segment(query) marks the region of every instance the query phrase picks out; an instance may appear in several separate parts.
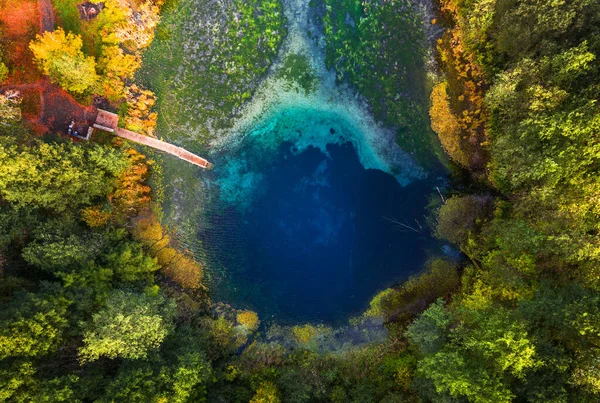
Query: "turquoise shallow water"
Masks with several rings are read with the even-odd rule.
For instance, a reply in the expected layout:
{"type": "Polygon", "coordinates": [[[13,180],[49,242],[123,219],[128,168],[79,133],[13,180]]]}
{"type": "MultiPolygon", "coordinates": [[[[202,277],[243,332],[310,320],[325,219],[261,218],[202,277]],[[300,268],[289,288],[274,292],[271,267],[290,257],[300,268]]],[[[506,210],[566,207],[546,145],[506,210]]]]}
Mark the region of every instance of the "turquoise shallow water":
{"type": "Polygon", "coordinates": [[[331,125],[323,125],[324,119],[308,114],[304,123],[297,125],[272,125],[249,136],[237,150],[217,159],[213,180],[219,193],[206,214],[208,224],[198,232],[212,271],[214,297],[236,306],[255,310],[263,320],[273,320],[285,324],[310,321],[337,324],[364,310],[377,292],[419,271],[430,253],[439,250],[439,246],[424,227],[425,208],[439,181],[432,173],[403,187],[397,177],[377,169],[365,169],[353,143],[343,141],[342,131],[351,129],[332,119],[331,125]],[[317,142],[319,149],[300,139],[317,135],[338,139],[332,144],[317,142]],[[395,224],[391,220],[403,222],[419,230],[414,232],[395,224]]]}

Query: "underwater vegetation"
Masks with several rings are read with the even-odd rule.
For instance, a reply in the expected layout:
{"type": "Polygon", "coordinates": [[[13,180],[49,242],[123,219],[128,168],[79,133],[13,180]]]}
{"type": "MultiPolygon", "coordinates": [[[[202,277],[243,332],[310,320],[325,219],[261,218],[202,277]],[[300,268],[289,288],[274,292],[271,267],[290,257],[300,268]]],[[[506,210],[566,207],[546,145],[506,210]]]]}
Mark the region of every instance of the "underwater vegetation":
{"type": "Polygon", "coordinates": [[[286,57],[283,66],[277,75],[289,83],[296,82],[302,90],[308,93],[313,90],[316,84],[316,79],[309,61],[306,55],[300,54],[291,54],[286,57]]]}
{"type": "Polygon", "coordinates": [[[364,96],[374,117],[395,129],[398,144],[405,150],[415,154],[419,164],[430,164],[433,150],[436,146],[429,125],[427,114],[428,107],[427,96],[428,85],[427,70],[428,44],[423,22],[424,18],[417,2],[406,0],[378,1],[326,0],[322,2],[315,2],[314,17],[322,27],[322,39],[326,52],[326,67],[335,69],[337,82],[347,82],[355,86],[359,94],[364,96]]]}
{"type": "MultiPolygon", "coordinates": [[[[298,251],[310,254],[300,243],[309,238],[298,235],[298,242],[288,245],[299,250],[286,250],[274,261],[266,255],[257,256],[253,265],[247,262],[253,241],[249,234],[255,234],[244,215],[278,203],[290,203],[289,214],[301,216],[303,195],[287,192],[280,185],[264,199],[260,197],[273,182],[304,180],[302,173],[287,179],[283,177],[289,171],[274,172],[272,166],[303,165],[303,152],[323,156],[325,165],[332,162],[327,147],[334,145],[353,148],[363,169],[378,170],[391,175],[386,187],[396,180],[402,187],[429,177],[432,181],[415,187],[414,208],[403,212],[395,210],[392,215],[424,221],[423,213],[436,176],[440,173],[434,146],[405,150],[398,146],[398,128],[380,116],[373,116],[368,100],[363,97],[358,86],[348,77],[342,77],[327,65],[328,50],[319,37],[323,35],[321,23],[314,18],[318,10],[304,0],[289,0],[278,5],[266,2],[264,6],[275,12],[264,15],[260,5],[244,17],[242,25],[235,22],[242,5],[232,2],[209,6],[201,11],[192,9],[195,3],[188,1],[177,2],[167,10],[152,46],[145,54],[141,77],[158,93],[165,93],[157,108],[160,113],[159,133],[188,147],[210,149],[217,167],[214,173],[198,176],[169,162],[165,166],[165,222],[176,229],[177,237],[207,263],[207,271],[216,294],[228,301],[288,321],[303,317],[337,322],[349,312],[356,313],[365,307],[370,295],[417,270],[427,254],[421,249],[434,246],[426,241],[416,241],[415,258],[389,276],[385,272],[396,266],[390,258],[375,258],[377,267],[369,281],[370,285],[359,292],[351,274],[341,276],[339,299],[344,292],[357,297],[345,307],[311,309],[299,302],[316,294],[315,282],[308,282],[303,296],[287,298],[284,292],[297,265],[291,262],[298,251]],[[250,47],[238,46],[231,34],[235,27],[237,36],[247,38],[260,47],[258,52],[250,52],[250,47]],[[244,212],[238,216],[223,213],[224,203],[244,212]],[[276,297],[260,304],[259,291],[276,297]],[[271,23],[260,36],[251,30],[271,23]],[[279,314],[276,304],[290,305],[279,314]],[[252,98],[235,98],[247,90],[252,98]],[[281,154],[282,144],[293,151],[281,154]],[[156,74],[163,65],[168,71],[156,74]],[[243,250],[237,257],[232,250],[243,250]],[[307,308],[317,315],[306,315],[307,308]],[[221,227],[231,229],[224,234],[221,227]]],[[[395,37],[411,54],[395,63],[406,84],[424,70],[426,40],[424,30],[419,27],[421,16],[414,16],[410,23],[416,28],[410,34],[419,39],[410,45],[411,37],[395,37]]],[[[277,229],[277,223],[259,211],[252,220],[257,234],[277,229]]],[[[307,261],[314,273],[333,273],[336,259],[307,261]]],[[[340,196],[333,197],[332,212],[344,204],[340,199],[366,185],[364,181],[356,180],[357,187],[336,188],[340,196]]],[[[323,248],[315,257],[332,253],[344,260],[348,248],[358,247],[360,237],[353,243],[343,243],[343,249],[323,248]]],[[[420,113],[427,109],[427,95],[410,99],[420,113]]],[[[374,243],[391,244],[386,229],[379,240],[377,230],[370,236],[374,243]]],[[[425,126],[414,130],[432,145],[431,131],[425,126]]],[[[366,255],[355,261],[356,274],[369,266],[366,255]]],[[[379,48],[382,55],[388,47],[373,35],[369,46],[379,48]]],[[[381,224],[383,214],[374,211],[368,219],[381,224]]],[[[319,210],[321,201],[308,202],[304,207],[319,210]]],[[[362,191],[383,195],[384,188],[370,189],[362,191]]],[[[357,220],[367,220],[366,209],[361,209],[357,220]]],[[[348,164],[347,173],[357,171],[362,176],[364,172],[348,164]]],[[[304,233],[305,225],[298,222],[298,234],[304,233]]],[[[353,158],[343,158],[335,164],[348,163],[353,158]]],[[[405,9],[406,18],[418,9],[405,9]]],[[[407,127],[414,127],[414,122],[403,119],[407,127]]],[[[352,224],[347,234],[358,234],[352,224]]],[[[382,227],[394,227],[386,221],[382,227]]],[[[418,85],[411,89],[417,95],[418,85]]]]}
{"type": "Polygon", "coordinates": [[[144,56],[144,68],[140,76],[159,96],[159,130],[173,138],[193,138],[195,143],[206,144],[216,130],[230,127],[232,119],[250,97],[275,57],[285,31],[282,4],[276,0],[213,0],[209,1],[179,0],[165,12],[152,46],[144,56]]]}

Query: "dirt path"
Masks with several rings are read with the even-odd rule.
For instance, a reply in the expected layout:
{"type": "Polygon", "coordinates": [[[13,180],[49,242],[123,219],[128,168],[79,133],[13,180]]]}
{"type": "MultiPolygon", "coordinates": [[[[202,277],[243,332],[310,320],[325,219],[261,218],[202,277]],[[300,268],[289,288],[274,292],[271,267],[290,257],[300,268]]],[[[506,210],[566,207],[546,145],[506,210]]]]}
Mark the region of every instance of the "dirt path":
{"type": "Polygon", "coordinates": [[[21,84],[12,84],[0,86],[0,91],[11,90],[17,90],[22,95],[23,99],[22,107],[23,111],[23,116],[28,122],[33,130],[40,134],[51,132],[58,133],[66,133],[69,125],[72,120],[82,127],[79,130],[92,124],[95,119],[95,115],[96,109],[92,106],[87,107],[80,104],[71,95],[66,92],[59,86],[52,83],[48,77],[44,77],[35,83],[21,84]]]}
{"type": "Polygon", "coordinates": [[[55,18],[54,14],[54,10],[50,0],[38,0],[38,7],[40,16],[41,32],[52,31],[54,30],[55,18]]]}

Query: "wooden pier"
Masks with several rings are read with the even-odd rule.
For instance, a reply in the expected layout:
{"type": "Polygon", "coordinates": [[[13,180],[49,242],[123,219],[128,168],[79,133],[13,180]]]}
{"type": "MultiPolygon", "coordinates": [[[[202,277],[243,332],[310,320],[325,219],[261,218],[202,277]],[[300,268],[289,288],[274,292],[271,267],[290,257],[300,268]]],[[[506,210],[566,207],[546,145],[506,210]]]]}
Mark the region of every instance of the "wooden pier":
{"type": "Polygon", "coordinates": [[[211,169],[213,166],[209,161],[182,148],[166,142],[150,137],[146,136],[121,128],[116,128],[114,134],[120,137],[139,144],[145,145],[172,155],[197,166],[207,169],[211,169]]]}
{"type": "Polygon", "coordinates": [[[147,146],[164,152],[174,156],[187,162],[205,169],[211,169],[214,165],[205,159],[182,148],[155,138],[147,136],[125,129],[118,127],[118,115],[98,108],[98,113],[94,122],[90,129],[94,128],[113,133],[117,136],[133,142],[147,146]]]}

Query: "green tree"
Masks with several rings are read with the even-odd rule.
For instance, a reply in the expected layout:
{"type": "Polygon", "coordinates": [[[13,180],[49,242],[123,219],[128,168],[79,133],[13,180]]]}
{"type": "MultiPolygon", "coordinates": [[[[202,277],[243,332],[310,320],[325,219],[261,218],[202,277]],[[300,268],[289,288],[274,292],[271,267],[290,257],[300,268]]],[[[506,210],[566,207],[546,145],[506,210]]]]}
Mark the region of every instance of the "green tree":
{"type": "Polygon", "coordinates": [[[477,232],[483,222],[490,217],[493,206],[491,197],[486,196],[482,196],[468,195],[470,196],[454,197],[449,198],[445,204],[440,207],[438,214],[438,220],[436,232],[439,237],[447,240],[463,248],[467,245],[470,235],[477,232]]]}
{"type": "Polygon", "coordinates": [[[501,5],[497,9],[495,19],[498,28],[494,33],[494,44],[500,53],[514,59],[520,59],[536,53],[553,51],[558,47],[576,36],[590,32],[586,29],[591,26],[597,26],[599,19],[600,6],[596,0],[578,0],[564,1],[540,0],[533,3],[510,0],[497,1],[501,5]]]}
{"type": "Polygon", "coordinates": [[[473,402],[498,401],[511,401],[514,396],[512,385],[519,379],[524,379],[542,364],[536,352],[536,346],[528,332],[524,321],[501,306],[482,307],[478,309],[467,308],[460,305],[453,307],[453,314],[444,309],[443,302],[439,299],[409,326],[405,334],[411,344],[416,347],[421,355],[417,365],[416,375],[425,380],[421,391],[424,395],[428,394],[426,385],[430,382],[436,393],[446,394],[454,398],[464,397],[473,402]]]}
{"type": "Polygon", "coordinates": [[[5,402],[29,402],[52,403],[57,402],[78,403],[82,401],[76,394],[76,384],[80,378],[74,375],[51,377],[46,374],[39,374],[32,362],[17,360],[8,362],[4,365],[0,364],[0,401],[5,402]]]}
{"type": "Polygon", "coordinates": [[[67,91],[78,93],[82,93],[94,86],[98,80],[96,72],[96,64],[93,57],[86,57],[81,50],[82,44],[82,40],[80,36],[72,33],[65,34],[61,27],[53,31],[48,31],[36,37],[36,40],[31,42],[30,47],[39,66],[43,73],[47,75],[67,91]]]}
{"type": "Polygon", "coordinates": [[[417,374],[431,381],[437,394],[449,396],[453,398],[466,398],[469,402],[486,403],[490,402],[507,403],[513,401],[514,395],[496,374],[490,373],[480,361],[471,358],[451,349],[445,349],[437,353],[425,357],[418,363],[417,374]]]}
{"type": "Polygon", "coordinates": [[[119,282],[132,282],[142,280],[149,280],[151,274],[161,268],[157,263],[155,258],[151,257],[144,252],[140,244],[133,242],[123,242],[113,247],[112,246],[110,253],[103,258],[106,260],[106,267],[113,271],[119,282]]]}
{"type": "Polygon", "coordinates": [[[535,344],[528,332],[524,322],[518,316],[499,306],[493,306],[491,310],[479,311],[468,311],[461,314],[470,316],[467,322],[453,331],[452,336],[459,344],[471,354],[484,361],[498,373],[503,373],[507,372],[518,378],[524,378],[527,371],[535,368],[541,364],[537,357],[535,344]]]}
{"type": "Polygon", "coordinates": [[[50,289],[48,291],[40,294],[26,293],[18,293],[6,307],[0,311],[0,360],[9,357],[38,357],[52,352],[63,340],[63,333],[68,326],[67,315],[67,309],[70,303],[66,298],[50,289]]]}
{"type": "Polygon", "coordinates": [[[95,257],[99,251],[97,247],[98,240],[90,236],[84,236],[72,234],[64,237],[49,233],[43,235],[23,248],[22,255],[27,262],[37,267],[47,271],[52,271],[75,269],[89,264],[95,257]]]}
{"type": "Polygon", "coordinates": [[[452,320],[451,316],[445,309],[443,300],[440,299],[435,302],[414,321],[406,330],[405,335],[412,344],[418,347],[419,351],[423,354],[431,354],[436,352],[445,344],[446,340],[447,330],[452,320]]]}
{"type": "Polygon", "coordinates": [[[104,307],[92,316],[91,322],[84,325],[83,339],[84,345],[80,350],[80,361],[85,362],[94,361],[102,357],[113,358],[145,358],[151,350],[158,348],[171,329],[174,312],[174,303],[161,296],[153,296],[125,291],[114,291],[109,297],[104,307]]]}
{"type": "Polygon", "coordinates": [[[24,390],[31,389],[36,383],[35,378],[34,380],[35,369],[32,363],[28,361],[15,361],[10,364],[0,367],[0,401],[4,402],[17,397],[25,397],[26,393],[24,390]]]}
{"type": "MultiPolygon", "coordinates": [[[[127,362],[120,367],[117,375],[106,387],[104,393],[104,399],[99,400],[104,402],[125,401],[134,403],[155,402],[165,398],[161,390],[160,381],[153,367],[146,361],[136,360],[127,362]]],[[[156,360],[154,366],[158,366],[156,360]]]]}
{"type": "Polygon", "coordinates": [[[587,345],[595,346],[600,345],[600,292],[583,288],[580,284],[573,283],[559,287],[552,282],[544,281],[533,299],[521,302],[520,307],[522,315],[532,322],[550,329],[555,337],[576,351],[583,351],[587,345]]]}
{"type": "Polygon", "coordinates": [[[0,142],[0,196],[16,208],[42,208],[62,212],[68,209],[73,210],[88,205],[96,198],[107,195],[113,187],[116,179],[128,164],[120,151],[99,146],[83,147],[70,144],[63,144],[34,142],[33,146],[15,145],[12,138],[4,142],[0,142]]]}
{"type": "Polygon", "coordinates": [[[114,379],[109,382],[102,400],[107,402],[118,401],[136,402],[167,401],[177,403],[182,403],[192,401],[204,401],[206,387],[213,374],[211,366],[203,351],[202,336],[197,328],[184,326],[176,329],[174,333],[165,340],[159,351],[152,353],[149,360],[129,360],[122,365],[114,379]]]}

